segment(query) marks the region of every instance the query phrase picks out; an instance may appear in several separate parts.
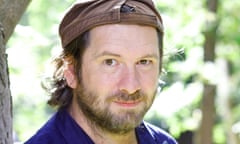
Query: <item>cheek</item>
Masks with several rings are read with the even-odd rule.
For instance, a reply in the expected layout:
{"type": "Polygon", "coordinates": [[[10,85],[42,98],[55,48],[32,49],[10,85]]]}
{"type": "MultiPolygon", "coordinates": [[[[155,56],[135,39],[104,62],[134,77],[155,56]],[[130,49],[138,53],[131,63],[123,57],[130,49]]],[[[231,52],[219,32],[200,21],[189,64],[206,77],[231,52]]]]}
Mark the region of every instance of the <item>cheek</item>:
{"type": "Polygon", "coordinates": [[[83,78],[82,76],[83,84],[86,85],[90,90],[95,91],[100,95],[105,94],[106,94],[111,90],[113,90],[115,83],[114,83],[116,80],[114,76],[115,75],[110,75],[101,71],[98,69],[90,68],[86,68],[84,72],[82,74],[83,78]]]}
{"type": "Polygon", "coordinates": [[[158,84],[158,78],[159,76],[157,72],[151,72],[147,73],[142,73],[140,77],[141,83],[143,87],[143,89],[144,89],[148,90],[153,91],[157,88],[158,84]]]}

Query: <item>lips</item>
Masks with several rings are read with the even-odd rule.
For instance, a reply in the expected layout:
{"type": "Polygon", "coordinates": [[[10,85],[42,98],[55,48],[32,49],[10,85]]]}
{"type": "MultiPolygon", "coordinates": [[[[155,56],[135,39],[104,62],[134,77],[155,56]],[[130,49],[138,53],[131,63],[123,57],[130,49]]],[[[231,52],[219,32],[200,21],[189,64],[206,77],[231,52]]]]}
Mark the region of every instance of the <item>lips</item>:
{"type": "Polygon", "coordinates": [[[127,101],[118,100],[112,101],[118,105],[125,107],[133,107],[138,105],[142,100],[140,99],[138,100],[133,100],[135,101],[131,100],[127,101]]]}
{"type": "Polygon", "coordinates": [[[138,105],[146,98],[144,93],[140,92],[142,91],[137,91],[134,93],[130,94],[123,92],[119,91],[121,92],[114,94],[116,95],[112,95],[109,99],[111,103],[112,102],[118,105],[118,106],[127,107],[134,107],[138,105]]]}

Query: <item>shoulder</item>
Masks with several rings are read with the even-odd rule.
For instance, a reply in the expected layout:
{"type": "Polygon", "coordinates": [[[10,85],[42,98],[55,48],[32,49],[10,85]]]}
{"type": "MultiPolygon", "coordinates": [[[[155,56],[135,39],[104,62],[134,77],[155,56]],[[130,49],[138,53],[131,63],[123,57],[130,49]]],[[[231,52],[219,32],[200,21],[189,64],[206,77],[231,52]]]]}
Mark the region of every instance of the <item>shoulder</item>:
{"type": "Polygon", "coordinates": [[[27,141],[23,144],[49,144],[58,143],[57,138],[52,135],[51,134],[46,132],[47,133],[39,131],[27,141]]]}
{"type": "Polygon", "coordinates": [[[61,134],[56,126],[56,120],[57,122],[56,115],[54,115],[51,119],[42,126],[29,140],[24,143],[25,144],[52,144],[54,143],[63,144],[64,140],[62,139],[61,134]]]}
{"type": "Polygon", "coordinates": [[[147,130],[150,134],[155,140],[156,141],[158,142],[156,143],[165,144],[177,144],[176,140],[169,134],[165,131],[156,126],[153,125],[147,122],[144,122],[142,123],[147,130]]]}

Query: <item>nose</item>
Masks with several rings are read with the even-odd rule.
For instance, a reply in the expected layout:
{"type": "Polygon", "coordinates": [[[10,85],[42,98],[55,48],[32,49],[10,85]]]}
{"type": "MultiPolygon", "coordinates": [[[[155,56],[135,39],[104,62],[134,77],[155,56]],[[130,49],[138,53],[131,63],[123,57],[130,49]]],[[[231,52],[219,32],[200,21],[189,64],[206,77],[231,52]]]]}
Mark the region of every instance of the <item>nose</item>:
{"type": "Polygon", "coordinates": [[[120,90],[125,92],[129,94],[132,94],[139,90],[140,90],[141,86],[140,88],[140,77],[136,69],[136,68],[128,68],[126,69],[122,72],[121,77],[119,83],[119,88],[120,90]]]}

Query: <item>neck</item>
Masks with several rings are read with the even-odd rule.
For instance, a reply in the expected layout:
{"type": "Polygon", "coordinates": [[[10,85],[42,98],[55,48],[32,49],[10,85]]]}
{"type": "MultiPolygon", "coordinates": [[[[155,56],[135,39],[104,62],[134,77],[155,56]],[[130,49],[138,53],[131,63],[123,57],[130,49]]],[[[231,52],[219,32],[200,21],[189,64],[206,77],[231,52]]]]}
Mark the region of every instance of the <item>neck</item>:
{"type": "Polygon", "coordinates": [[[122,134],[112,133],[105,130],[104,130],[97,125],[93,122],[88,119],[81,110],[76,103],[72,103],[69,108],[69,112],[72,117],[77,123],[87,134],[93,141],[96,144],[106,144],[104,143],[119,144],[126,143],[137,144],[137,140],[134,128],[132,131],[122,134]]]}

